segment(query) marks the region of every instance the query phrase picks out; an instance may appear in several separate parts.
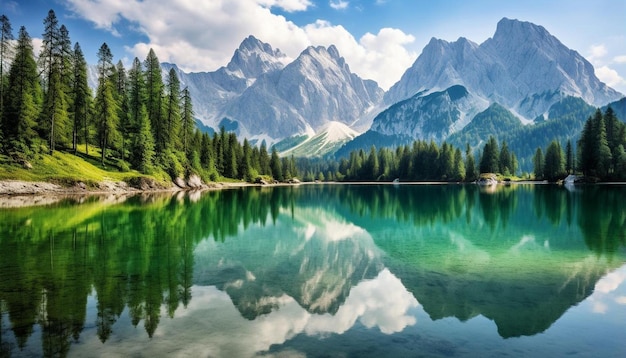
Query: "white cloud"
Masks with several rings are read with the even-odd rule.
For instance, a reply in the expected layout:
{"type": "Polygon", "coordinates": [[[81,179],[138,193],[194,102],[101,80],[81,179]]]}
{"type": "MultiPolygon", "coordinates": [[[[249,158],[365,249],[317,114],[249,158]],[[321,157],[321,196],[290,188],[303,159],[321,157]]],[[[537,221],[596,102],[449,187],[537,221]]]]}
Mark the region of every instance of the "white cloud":
{"type": "Polygon", "coordinates": [[[593,62],[599,60],[603,58],[607,55],[608,51],[605,45],[604,44],[600,44],[598,45],[592,45],[589,51],[589,55],[588,57],[590,62],[593,62]]]}
{"type": "Polygon", "coordinates": [[[314,5],[308,0],[258,0],[260,4],[264,5],[268,7],[278,7],[288,12],[303,11],[307,10],[307,8],[314,5]]]}
{"type": "Polygon", "coordinates": [[[343,10],[348,8],[349,4],[349,2],[348,1],[338,0],[331,0],[330,3],[330,7],[336,10],[343,10]]]}
{"type": "Polygon", "coordinates": [[[602,66],[595,69],[595,73],[598,78],[609,86],[612,87],[617,87],[626,85],[626,80],[622,77],[620,75],[617,71],[607,66],[602,66]]]}
{"type": "Polygon", "coordinates": [[[40,53],[43,46],[43,40],[42,38],[34,37],[30,40],[32,40],[33,49],[33,53],[35,57],[38,57],[40,53]]]}
{"type": "MultiPolygon", "coordinates": [[[[68,0],[76,15],[91,21],[98,27],[114,33],[119,30],[120,22],[124,18],[140,33],[146,37],[147,41],[129,45],[126,49],[129,56],[144,59],[149,49],[153,47],[160,61],[175,63],[185,71],[212,71],[227,64],[235,50],[243,39],[251,34],[285,53],[291,58],[297,57],[302,50],[311,45],[335,45],[353,71],[363,78],[376,80],[382,88],[387,89],[396,82],[417,57],[416,53],[407,50],[406,46],[414,41],[414,37],[396,29],[384,28],[376,34],[367,33],[357,41],[345,28],[322,20],[302,27],[298,26],[284,17],[271,12],[272,6],[288,11],[303,11],[314,5],[308,0],[218,0],[198,2],[191,0],[174,0],[167,2],[156,0],[133,1],[107,0],[68,0]]],[[[335,1],[339,4],[347,1],[335,1]]]]}
{"type": "Polygon", "coordinates": [[[304,30],[313,44],[327,46],[334,44],[338,49],[340,53],[346,60],[352,71],[364,78],[376,80],[381,87],[386,90],[398,80],[404,72],[413,62],[418,55],[404,46],[413,42],[415,38],[397,29],[383,28],[375,35],[367,32],[358,42],[342,25],[333,25],[326,21],[319,20],[313,24],[305,25],[304,30]]]}
{"type": "Polygon", "coordinates": [[[626,64],[626,55],[621,55],[613,58],[613,62],[620,64],[626,64]]]}

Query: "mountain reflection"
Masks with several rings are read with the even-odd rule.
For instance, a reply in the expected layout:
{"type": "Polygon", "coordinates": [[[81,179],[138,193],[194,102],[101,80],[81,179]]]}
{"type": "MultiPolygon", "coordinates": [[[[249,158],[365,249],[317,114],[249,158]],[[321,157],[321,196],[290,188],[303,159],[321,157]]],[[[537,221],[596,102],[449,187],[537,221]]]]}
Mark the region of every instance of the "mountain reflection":
{"type": "Polygon", "coordinates": [[[87,328],[93,327],[100,342],[107,343],[120,327],[116,323],[126,314],[134,327],[143,326],[144,334],[153,338],[164,317],[188,317],[188,309],[203,310],[194,304],[194,293],[209,294],[208,286],[226,294],[238,315],[258,329],[271,326],[273,333],[249,348],[261,352],[298,334],[343,333],[357,322],[385,333],[396,333],[417,322],[409,311],[421,305],[433,320],[452,316],[464,321],[479,315],[494,320],[502,337],[533,335],[550,327],[563,313],[589,296],[597,282],[610,271],[624,264],[626,213],[623,187],[588,187],[573,191],[547,186],[509,186],[487,193],[474,186],[450,185],[427,186],[303,185],[298,187],[254,188],[192,194],[137,196],[124,200],[114,197],[92,197],[79,203],[70,199],[52,206],[0,210],[0,298],[3,356],[27,347],[30,336],[41,330],[41,355],[65,356],[87,328]],[[95,297],[93,320],[89,321],[88,299],[95,297]]]}

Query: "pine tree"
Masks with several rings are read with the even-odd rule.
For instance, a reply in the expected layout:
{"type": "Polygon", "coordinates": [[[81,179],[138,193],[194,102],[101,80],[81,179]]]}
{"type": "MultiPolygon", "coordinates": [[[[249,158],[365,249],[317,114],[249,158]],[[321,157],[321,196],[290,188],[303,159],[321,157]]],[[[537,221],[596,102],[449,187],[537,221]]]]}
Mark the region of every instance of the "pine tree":
{"type": "Polygon", "coordinates": [[[61,25],[59,32],[60,37],[59,42],[59,63],[62,83],[64,92],[70,95],[72,87],[72,79],[73,67],[72,63],[73,59],[73,54],[72,43],[69,36],[69,32],[65,25],[61,25]]]}
{"type": "Polygon", "coordinates": [[[511,172],[510,174],[515,176],[518,170],[519,166],[519,164],[516,156],[515,153],[511,152],[511,157],[510,161],[511,165],[511,172]]]}
{"type": "Polygon", "coordinates": [[[282,164],[277,151],[275,148],[272,148],[270,163],[269,163],[271,170],[271,174],[274,179],[278,181],[283,181],[283,179],[282,164]]]}
{"type": "Polygon", "coordinates": [[[246,181],[250,182],[254,179],[252,175],[251,159],[252,149],[247,139],[244,137],[243,148],[243,154],[241,160],[239,161],[239,165],[238,172],[240,177],[246,181]]]}
{"type": "Polygon", "coordinates": [[[453,175],[451,179],[459,181],[463,181],[465,178],[466,171],[462,156],[461,150],[457,147],[454,152],[454,170],[453,175]]]}
{"type": "Polygon", "coordinates": [[[181,138],[183,147],[183,151],[187,156],[191,149],[190,141],[195,129],[194,115],[191,97],[190,93],[187,87],[185,87],[182,92],[182,98],[183,102],[182,109],[182,113],[181,138]]]}
{"type": "Polygon", "coordinates": [[[72,149],[76,155],[79,139],[82,133],[82,138],[87,149],[88,141],[88,116],[91,99],[91,91],[88,85],[87,64],[79,43],[76,43],[74,47],[73,61],[72,88],[72,106],[70,111],[73,119],[72,132],[72,149]]]}
{"type": "Polygon", "coordinates": [[[238,170],[237,166],[238,160],[238,148],[239,144],[236,137],[235,133],[227,133],[224,138],[224,171],[223,175],[228,178],[238,178],[238,170]]]}
{"type": "Polygon", "coordinates": [[[40,126],[43,133],[48,133],[48,141],[50,153],[55,151],[57,143],[67,145],[71,130],[68,121],[68,98],[63,89],[64,85],[59,71],[54,71],[49,78],[48,86],[47,90],[44,94],[44,101],[42,111],[40,126]]]}
{"type": "Polygon", "coordinates": [[[131,152],[131,159],[133,166],[143,173],[148,173],[152,172],[154,163],[154,139],[150,127],[150,123],[145,106],[142,103],[137,114],[138,131],[134,137],[131,152]]]}
{"type": "Polygon", "coordinates": [[[114,96],[117,102],[119,123],[119,130],[121,137],[121,145],[120,152],[122,161],[126,159],[127,143],[129,143],[131,139],[131,134],[134,128],[130,120],[129,111],[130,113],[129,88],[129,80],[122,62],[120,59],[115,67],[114,86],[114,96]]]}
{"type": "Polygon", "coordinates": [[[565,169],[567,175],[572,174],[574,169],[574,158],[571,140],[568,139],[566,146],[566,150],[565,169]]]}
{"type": "Polygon", "coordinates": [[[607,143],[611,152],[611,157],[612,159],[610,167],[609,172],[614,172],[614,169],[617,167],[620,155],[617,152],[618,146],[623,144],[626,142],[626,138],[624,137],[625,131],[621,129],[626,125],[620,122],[612,108],[609,106],[606,110],[604,114],[604,119],[606,130],[607,143]]]}
{"type": "Polygon", "coordinates": [[[465,180],[468,181],[473,181],[477,179],[478,175],[476,171],[475,161],[468,142],[466,146],[466,150],[465,154],[466,158],[465,171],[465,180]]]}
{"type": "Polygon", "coordinates": [[[605,124],[603,116],[594,117],[594,127],[596,147],[594,151],[594,159],[597,164],[597,173],[600,178],[606,178],[609,174],[611,169],[612,157],[607,138],[605,124]]]}
{"type": "Polygon", "coordinates": [[[113,85],[110,77],[113,71],[112,56],[110,49],[106,43],[103,43],[98,52],[98,71],[99,75],[97,92],[94,105],[95,109],[95,121],[97,128],[98,139],[101,150],[101,159],[102,165],[105,165],[106,149],[116,141],[119,135],[118,129],[119,127],[118,106],[113,94],[113,85]]]}
{"type": "Polygon", "coordinates": [[[544,177],[544,159],[543,152],[541,148],[537,148],[537,149],[533,158],[534,170],[535,178],[538,179],[543,179],[544,177]]]}
{"type": "MultiPolygon", "coordinates": [[[[12,42],[14,38],[12,31],[12,27],[8,18],[3,13],[0,17],[0,121],[3,116],[4,106],[5,88],[7,87],[8,81],[5,79],[6,75],[5,67],[7,67],[7,60],[12,57],[13,49],[12,42]]],[[[0,141],[2,138],[2,129],[0,125],[0,141]]]]}
{"type": "Polygon", "coordinates": [[[563,176],[564,170],[564,162],[562,150],[560,145],[557,140],[553,140],[547,148],[544,160],[543,171],[544,177],[550,181],[555,181],[563,176]]]}
{"type": "Polygon", "coordinates": [[[37,124],[36,120],[41,108],[42,98],[42,93],[39,81],[38,73],[33,51],[32,40],[23,25],[19,31],[15,51],[15,56],[9,70],[8,86],[11,90],[6,93],[5,109],[3,113],[2,124],[5,140],[12,148],[22,152],[27,152],[28,148],[32,146],[37,137],[35,130],[37,124]]]}
{"type": "Polygon", "coordinates": [[[594,139],[593,126],[593,122],[590,116],[585,123],[578,143],[578,161],[579,169],[582,171],[583,175],[591,175],[592,171],[595,172],[595,164],[593,161],[593,143],[594,139]]]}
{"type": "Polygon", "coordinates": [[[379,175],[379,165],[377,152],[376,148],[373,144],[370,148],[369,154],[365,163],[365,172],[364,179],[371,180],[376,180],[379,175]]]}
{"type": "Polygon", "coordinates": [[[434,167],[436,171],[434,175],[433,179],[453,180],[455,174],[454,169],[454,151],[449,143],[443,142],[440,153],[438,158],[434,159],[435,163],[439,164],[439,168],[434,167]]]}
{"type": "Polygon", "coordinates": [[[271,175],[270,160],[266,147],[266,145],[265,141],[262,141],[260,148],[259,156],[260,174],[269,175],[271,175]]]}
{"type": "Polygon", "coordinates": [[[479,167],[481,173],[497,173],[499,170],[499,156],[498,145],[494,137],[490,135],[490,137],[484,148],[479,167]]]}
{"type": "Polygon", "coordinates": [[[512,170],[511,159],[510,153],[506,141],[503,141],[501,145],[501,149],[499,155],[499,172],[503,174],[504,175],[510,175],[512,170]]]}
{"type": "Polygon", "coordinates": [[[165,119],[166,124],[164,133],[166,138],[166,148],[173,150],[183,149],[180,139],[182,119],[181,118],[181,108],[180,97],[181,93],[179,80],[175,70],[172,67],[169,72],[166,84],[166,88],[165,119]]]}
{"type": "MultiPolygon", "coordinates": [[[[141,62],[137,57],[135,57],[128,73],[129,89],[129,121],[131,125],[136,128],[139,128],[140,124],[140,112],[143,104],[145,110],[145,104],[147,103],[145,91],[145,80],[141,62]]],[[[133,132],[138,132],[137,130],[133,130],[133,132]]]]}
{"type": "Polygon", "coordinates": [[[146,90],[146,105],[155,141],[155,150],[159,158],[167,146],[167,135],[166,131],[167,125],[163,119],[164,116],[162,102],[164,94],[164,87],[161,75],[161,69],[159,61],[154,51],[151,48],[144,63],[145,68],[146,90]]]}
{"type": "Polygon", "coordinates": [[[43,72],[44,96],[44,104],[41,116],[40,127],[43,133],[47,133],[50,153],[54,152],[57,141],[68,141],[69,129],[67,112],[68,102],[67,95],[69,88],[68,84],[69,72],[69,68],[68,64],[69,58],[65,52],[69,52],[66,45],[69,41],[69,34],[66,28],[61,32],[55,12],[51,9],[44,21],[44,32],[42,36],[42,48],[39,57],[39,62],[43,72]]]}

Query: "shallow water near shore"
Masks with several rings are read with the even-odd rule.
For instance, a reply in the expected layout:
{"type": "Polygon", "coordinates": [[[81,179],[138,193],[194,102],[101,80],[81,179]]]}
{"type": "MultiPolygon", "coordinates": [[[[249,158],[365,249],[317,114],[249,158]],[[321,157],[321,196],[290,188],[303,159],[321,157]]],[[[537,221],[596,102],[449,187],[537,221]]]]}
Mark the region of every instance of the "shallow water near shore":
{"type": "Polygon", "coordinates": [[[626,196],[625,186],[588,186],[569,189],[548,185],[511,185],[488,190],[474,185],[309,185],[274,187],[252,187],[206,192],[129,196],[114,201],[92,196],[79,201],[67,199],[45,206],[0,209],[0,299],[2,356],[181,356],[240,357],[267,356],[372,356],[588,356],[621,357],[626,355],[626,196]]]}

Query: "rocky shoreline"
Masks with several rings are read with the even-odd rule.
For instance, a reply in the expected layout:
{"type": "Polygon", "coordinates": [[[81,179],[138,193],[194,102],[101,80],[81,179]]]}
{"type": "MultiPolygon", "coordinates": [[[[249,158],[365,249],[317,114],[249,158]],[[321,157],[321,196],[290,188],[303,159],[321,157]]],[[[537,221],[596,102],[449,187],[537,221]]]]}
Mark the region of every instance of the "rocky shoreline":
{"type": "Polygon", "coordinates": [[[0,181],[0,208],[11,208],[52,204],[67,198],[74,198],[95,195],[104,195],[125,196],[146,193],[174,193],[193,190],[194,191],[213,190],[251,185],[247,183],[228,183],[216,182],[207,184],[195,179],[186,181],[178,180],[174,182],[169,186],[160,185],[148,180],[130,184],[122,181],[103,181],[91,186],[79,182],[70,186],[66,186],[49,182],[34,182],[15,180],[6,180],[0,181]]]}

